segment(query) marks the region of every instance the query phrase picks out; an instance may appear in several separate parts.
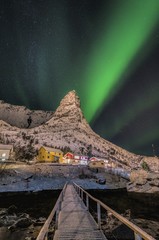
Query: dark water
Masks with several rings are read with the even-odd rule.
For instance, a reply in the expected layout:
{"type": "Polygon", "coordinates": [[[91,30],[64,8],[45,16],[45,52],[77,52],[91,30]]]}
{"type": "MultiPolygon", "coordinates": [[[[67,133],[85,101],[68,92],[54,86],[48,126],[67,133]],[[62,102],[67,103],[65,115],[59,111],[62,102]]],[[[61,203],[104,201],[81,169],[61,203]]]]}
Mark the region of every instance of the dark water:
{"type": "Polygon", "coordinates": [[[159,221],[159,194],[153,194],[133,193],[129,193],[125,190],[120,191],[118,190],[114,190],[112,191],[89,191],[91,195],[99,199],[113,209],[119,213],[124,213],[126,209],[129,209],[131,213],[131,217],[134,218],[143,218],[151,220],[155,220],[159,221]]]}
{"type": "MultiPolygon", "coordinates": [[[[128,193],[125,191],[114,190],[112,191],[99,191],[93,190],[95,191],[89,191],[92,195],[99,199],[110,207],[115,210],[119,213],[123,214],[129,209],[131,219],[134,219],[134,223],[136,223],[150,234],[157,239],[159,239],[159,195],[151,194],[140,194],[128,193]]],[[[43,191],[39,193],[30,193],[26,194],[22,193],[18,194],[0,194],[0,208],[7,208],[12,205],[14,205],[18,208],[18,212],[28,213],[32,218],[46,217],[47,218],[55,203],[61,191],[43,191]]],[[[0,240],[8,240],[6,239],[15,240],[18,236],[18,240],[25,239],[26,229],[19,229],[18,231],[11,233],[6,228],[0,227],[0,240]]],[[[92,209],[96,207],[92,203],[92,209]]]]}
{"type": "MultiPolygon", "coordinates": [[[[0,194],[0,208],[7,208],[12,205],[15,205],[17,208],[17,214],[20,213],[26,213],[30,215],[31,219],[37,219],[41,217],[46,218],[48,217],[56,202],[60,193],[60,191],[41,191],[43,192],[35,193],[26,193],[12,194],[14,193],[8,194],[9,193],[0,194]]],[[[18,228],[14,231],[8,230],[8,228],[6,227],[0,226],[0,240],[23,240],[27,237],[32,237],[32,239],[36,239],[37,236],[41,228],[41,226],[37,226],[26,228],[18,228]]],[[[2,217],[4,216],[0,216],[0,218],[2,217]]]]}
{"type": "Polygon", "coordinates": [[[18,212],[23,212],[28,213],[31,217],[36,218],[43,217],[47,217],[55,204],[58,197],[60,193],[60,190],[56,190],[58,191],[45,191],[30,193],[18,193],[20,194],[14,193],[6,193],[0,194],[0,208],[7,208],[12,205],[14,205],[18,208],[18,212]]]}
{"type": "MultiPolygon", "coordinates": [[[[90,191],[90,194],[99,199],[114,210],[127,218],[145,231],[156,239],[159,239],[159,192],[158,194],[154,194],[132,193],[127,193],[126,189],[125,191],[124,191],[115,190],[111,191],[103,192],[97,191],[90,191]]],[[[92,207],[95,209],[95,206],[92,207]]]]}

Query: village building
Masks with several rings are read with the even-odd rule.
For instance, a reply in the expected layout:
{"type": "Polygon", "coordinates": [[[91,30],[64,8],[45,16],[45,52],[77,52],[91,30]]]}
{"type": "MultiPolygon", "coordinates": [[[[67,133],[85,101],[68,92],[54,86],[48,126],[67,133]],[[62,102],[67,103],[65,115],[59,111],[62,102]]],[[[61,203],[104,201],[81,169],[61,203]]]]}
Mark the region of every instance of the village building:
{"type": "Polygon", "coordinates": [[[88,165],[90,168],[105,168],[105,164],[103,160],[98,160],[96,161],[90,161],[88,165]]]}
{"type": "Polygon", "coordinates": [[[78,155],[74,155],[74,160],[76,164],[85,165],[89,164],[88,163],[88,156],[81,155],[83,156],[78,155]]]}
{"type": "Polygon", "coordinates": [[[38,160],[43,162],[44,161],[58,163],[63,163],[63,152],[59,149],[52,148],[43,146],[38,150],[38,160]]]}
{"type": "Polygon", "coordinates": [[[70,164],[74,163],[73,162],[74,156],[74,154],[70,152],[68,152],[64,155],[63,159],[63,163],[70,164]]]}
{"type": "Polygon", "coordinates": [[[88,160],[91,161],[97,161],[100,160],[96,157],[92,157],[88,160]]]}
{"type": "Polygon", "coordinates": [[[69,159],[73,159],[74,158],[74,154],[69,152],[67,152],[64,156],[64,158],[69,159]]]}
{"type": "Polygon", "coordinates": [[[0,161],[5,161],[10,159],[11,155],[13,152],[13,145],[8,145],[0,144],[0,161]]]}

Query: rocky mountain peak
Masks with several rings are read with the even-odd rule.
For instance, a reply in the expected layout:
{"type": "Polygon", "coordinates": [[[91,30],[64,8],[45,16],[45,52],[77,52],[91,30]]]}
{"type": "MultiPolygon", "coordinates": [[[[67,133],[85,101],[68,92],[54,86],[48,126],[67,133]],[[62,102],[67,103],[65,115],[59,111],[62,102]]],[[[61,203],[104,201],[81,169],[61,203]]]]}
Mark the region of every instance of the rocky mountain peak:
{"type": "Polygon", "coordinates": [[[67,127],[71,124],[72,125],[73,123],[78,126],[79,122],[87,121],[84,118],[83,114],[80,107],[80,100],[75,90],[72,91],[70,91],[61,101],[59,106],[55,112],[53,116],[46,124],[51,126],[56,125],[60,123],[64,126],[67,127]]]}
{"type": "Polygon", "coordinates": [[[60,103],[60,107],[65,108],[65,107],[73,105],[80,108],[80,100],[75,90],[70,91],[63,99],[62,99],[60,103]]]}

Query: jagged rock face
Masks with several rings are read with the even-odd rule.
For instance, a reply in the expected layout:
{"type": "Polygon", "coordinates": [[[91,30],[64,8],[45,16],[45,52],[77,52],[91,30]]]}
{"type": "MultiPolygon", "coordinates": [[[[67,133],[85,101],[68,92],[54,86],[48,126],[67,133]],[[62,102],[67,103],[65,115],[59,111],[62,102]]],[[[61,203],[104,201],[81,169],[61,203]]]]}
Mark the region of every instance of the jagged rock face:
{"type": "Polygon", "coordinates": [[[47,124],[51,126],[52,125],[54,125],[56,120],[60,121],[61,122],[67,122],[67,124],[77,123],[75,124],[77,124],[82,121],[83,117],[83,114],[80,108],[80,100],[75,91],[71,91],[64,97],[60,103],[60,106],[59,106],[54,114],[53,118],[49,120],[47,124]]]}
{"type": "Polygon", "coordinates": [[[53,116],[45,125],[46,126],[52,127],[52,131],[66,131],[72,130],[76,131],[78,128],[79,132],[83,129],[83,131],[87,132],[90,134],[94,133],[85,119],[80,107],[80,100],[75,91],[71,91],[64,97],[60,103],[60,105],[55,112],[53,116]]]}
{"type": "Polygon", "coordinates": [[[75,90],[71,91],[61,100],[59,108],[56,110],[60,110],[60,108],[67,109],[68,105],[70,107],[72,105],[78,107],[76,108],[80,108],[80,100],[75,91],[73,91],[75,90]]]}
{"type": "Polygon", "coordinates": [[[18,106],[9,104],[4,102],[5,101],[0,101],[0,119],[4,121],[12,126],[15,126],[21,128],[26,128],[28,127],[28,123],[27,120],[30,115],[32,119],[32,122],[30,126],[31,128],[34,127],[38,126],[49,120],[53,115],[53,112],[36,110],[30,110],[23,106],[18,106]]]}

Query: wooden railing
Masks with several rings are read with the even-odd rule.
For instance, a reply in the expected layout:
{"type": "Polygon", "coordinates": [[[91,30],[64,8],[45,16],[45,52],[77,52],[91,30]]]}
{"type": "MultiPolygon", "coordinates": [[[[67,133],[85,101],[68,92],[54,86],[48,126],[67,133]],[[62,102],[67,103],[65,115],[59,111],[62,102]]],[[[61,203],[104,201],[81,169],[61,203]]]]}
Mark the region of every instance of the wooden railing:
{"type": "Polygon", "coordinates": [[[59,212],[61,209],[61,204],[63,200],[63,198],[67,184],[68,183],[66,183],[63,189],[60,194],[56,203],[48,218],[41,229],[36,239],[37,240],[48,240],[48,234],[50,225],[54,217],[55,217],[55,223],[57,223],[58,216],[59,212]]]}
{"type": "Polygon", "coordinates": [[[92,199],[95,203],[96,201],[97,207],[97,223],[99,228],[101,229],[101,207],[107,211],[107,213],[110,213],[121,222],[134,232],[134,239],[137,240],[145,239],[146,240],[155,240],[155,239],[140,228],[134,224],[124,217],[119,214],[115,211],[113,210],[105,204],[103,203],[99,200],[92,196],[75,183],[73,183],[76,190],[78,194],[85,203],[88,210],[89,210],[89,199],[92,199]]]}

